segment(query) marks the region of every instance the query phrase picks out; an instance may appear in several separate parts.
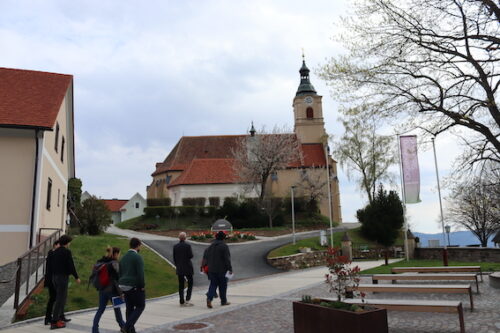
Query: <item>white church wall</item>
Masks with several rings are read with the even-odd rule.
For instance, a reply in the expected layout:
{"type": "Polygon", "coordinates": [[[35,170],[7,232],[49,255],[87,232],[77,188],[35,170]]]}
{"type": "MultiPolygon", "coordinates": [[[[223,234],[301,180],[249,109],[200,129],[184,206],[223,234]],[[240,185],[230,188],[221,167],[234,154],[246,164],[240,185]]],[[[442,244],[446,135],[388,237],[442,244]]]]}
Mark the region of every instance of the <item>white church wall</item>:
{"type": "Polygon", "coordinates": [[[208,185],[182,185],[169,188],[169,194],[172,202],[172,206],[182,206],[182,198],[205,197],[207,206],[209,203],[208,197],[219,197],[221,206],[223,203],[225,197],[257,197],[256,191],[248,191],[245,185],[237,184],[210,184],[208,185]]]}

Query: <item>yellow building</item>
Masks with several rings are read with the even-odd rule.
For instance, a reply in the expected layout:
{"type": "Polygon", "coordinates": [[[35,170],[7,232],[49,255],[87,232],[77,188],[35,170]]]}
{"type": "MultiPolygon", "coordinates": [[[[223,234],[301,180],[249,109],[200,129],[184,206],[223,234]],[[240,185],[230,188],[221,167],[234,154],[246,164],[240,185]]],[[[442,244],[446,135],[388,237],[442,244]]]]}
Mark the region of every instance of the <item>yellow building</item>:
{"type": "MultiPolygon", "coordinates": [[[[152,182],[147,188],[147,198],[170,198],[173,206],[181,206],[183,198],[205,197],[207,205],[210,198],[219,198],[219,203],[223,203],[224,198],[243,195],[251,197],[256,197],[257,193],[247,193],[248,186],[239,182],[234,170],[234,161],[232,151],[238,147],[241,140],[247,140],[253,136],[256,131],[252,130],[248,135],[197,136],[182,137],[164,161],[156,164],[156,169],[152,175],[152,182]]],[[[269,179],[268,185],[274,196],[283,197],[290,196],[291,187],[301,182],[301,176],[306,170],[311,174],[326,183],[327,175],[327,166],[330,176],[330,192],[324,185],[324,194],[319,206],[322,214],[326,216],[330,215],[329,202],[333,221],[342,222],[342,217],[336,163],[326,151],[327,136],[324,125],[322,105],[322,96],[318,95],[309,79],[309,71],[304,60],[300,71],[300,83],[293,102],[294,132],[289,134],[298,141],[302,157],[299,161],[292,163],[269,179]],[[332,200],[327,200],[330,194],[332,200]]]]}
{"type": "Polygon", "coordinates": [[[16,69],[0,68],[0,265],[14,260],[56,229],[65,230],[67,214],[66,204],[68,179],[75,177],[73,98],[73,77],[69,75],[16,69]]]}

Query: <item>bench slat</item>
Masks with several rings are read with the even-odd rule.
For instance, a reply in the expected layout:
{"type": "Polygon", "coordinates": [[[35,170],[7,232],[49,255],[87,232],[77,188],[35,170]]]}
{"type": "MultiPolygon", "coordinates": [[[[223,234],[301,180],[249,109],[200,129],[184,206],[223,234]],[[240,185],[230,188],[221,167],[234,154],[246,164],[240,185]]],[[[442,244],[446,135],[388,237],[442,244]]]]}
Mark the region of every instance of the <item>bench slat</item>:
{"type": "Polygon", "coordinates": [[[421,273],[407,273],[403,274],[378,274],[372,275],[372,281],[376,284],[380,280],[390,280],[394,281],[399,280],[409,280],[413,281],[422,280],[468,280],[475,281],[476,285],[477,293],[479,293],[479,285],[477,277],[477,274],[463,274],[441,273],[437,274],[421,273]]]}

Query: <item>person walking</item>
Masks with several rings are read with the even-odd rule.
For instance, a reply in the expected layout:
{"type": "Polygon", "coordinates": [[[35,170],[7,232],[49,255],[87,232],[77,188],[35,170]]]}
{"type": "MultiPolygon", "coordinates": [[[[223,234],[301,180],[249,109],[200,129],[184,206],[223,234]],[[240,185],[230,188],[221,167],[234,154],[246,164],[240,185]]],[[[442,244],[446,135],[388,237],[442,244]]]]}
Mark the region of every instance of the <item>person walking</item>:
{"type": "Polygon", "coordinates": [[[124,292],[126,307],[126,322],[121,328],[121,333],[135,333],[135,325],[145,308],[145,290],[144,267],[144,263],[142,258],[139,254],[142,243],[139,239],[134,237],[130,241],[130,248],[120,261],[119,269],[120,273],[119,284],[120,289],[124,292]]]}
{"type": "Polygon", "coordinates": [[[44,287],[48,288],[49,298],[47,303],[45,319],[44,324],[49,325],[52,321],[52,312],[56,297],[56,291],[52,280],[53,278],[52,268],[53,254],[55,250],[59,247],[59,240],[56,240],[53,245],[52,249],[50,249],[47,255],[46,259],[46,263],[44,279],[44,287]]]}
{"type": "MultiPolygon", "coordinates": [[[[94,317],[92,329],[92,333],[99,333],[99,321],[107,306],[108,302],[112,301],[112,298],[120,296],[120,290],[118,286],[119,273],[119,264],[118,260],[120,255],[120,249],[116,247],[108,247],[106,250],[106,255],[97,261],[97,264],[105,265],[106,271],[101,274],[107,274],[108,279],[108,283],[106,286],[102,286],[99,290],[99,307],[94,317]]],[[[115,318],[120,328],[121,329],[125,324],[122,317],[121,309],[119,308],[114,308],[115,318]]],[[[100,269],[104,269],[104,267],[100,269]]]]}
{"type": "Polygon", "coordinates": [[[183,306],[194,306],[190,302],[192,292],[193,284],[193,266],[191,260],[193,256],[191,245],[185,242],[186,238],[186,233],[182,231],[179,235],[179,242],[173,248],[173,253],[174,263],[176,267],[176,273],[178,277],[180,305],[183,306]],[[184,291],[185,281],[187,281],[188,287],[185,300],[184,297],[184,291]]]}
{"type": "Polygon", "coordinates": [[[51,329],[56,329],[63,328],[66,326],[64,316],[64,308],[66,303],[68,290],[69,275],[73,275],[78,284],[81,282],[75,267],[71,251],[69,249],[72,238],[67,235],[62,235],[59,240],[59,247],[53,252],[51,264],[51,268],[53,276],[52,280],[56,294],[51,320],[51,329]]]}
{"type": "Polygon", "coordinates": [[[220,231],[216,234],[216,238],[206,251],[206,261],[208,265],[208,275],[210,280],[210,284],[207,299],[207,307],[212,309],[212,301],[214,297],[216,289],[219,288],[219,296],[221,301],[221,305],[224,306],[231,304],[227,300],[227,280],[226,273],[232,274],[232,268],[229,247],[224,243],[225,235],[224,231],[220,231]]]}

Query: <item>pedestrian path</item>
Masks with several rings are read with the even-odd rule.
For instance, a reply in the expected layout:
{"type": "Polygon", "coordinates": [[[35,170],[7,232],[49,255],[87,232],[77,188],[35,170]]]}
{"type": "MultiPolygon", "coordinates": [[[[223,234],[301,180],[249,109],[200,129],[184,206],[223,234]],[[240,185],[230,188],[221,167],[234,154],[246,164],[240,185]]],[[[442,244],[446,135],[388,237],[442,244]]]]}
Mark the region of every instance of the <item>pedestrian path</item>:
{"type": "MultiPolygon", "coordinates": [[[[193,307],[179,307],[178,294],[146,301],[146,309],[136,325],[137,333],[156,332],[180,323],[191,322],[227,312],[249,305],[268,301],[274,298],[279,298],[281,295],[312,286],[324,281],[324,276],[327,272],[325,267],[320,267],[304,270],[275,274],[270,276],[229,283],[228,290],[228,300],[232,305],[222,307],[216,298],[213,302],[214,308],[209,310],[206,306],[206,298],[205,293],[207,288],[193,290],[192,301],[193,307]]],[[[57,330],[61,333],[91,332],[91,328],[95,310],[67,314],[72,320],[66,328],[57,330]]],[[[32,321],[11,326],[0,330],[1,333],[38,333],[42,330],[49,330],[48,326],[43,326],[43,319],[32,320],[32,321]]],[[[101,319],[100,326],[100,332],[105,333],[118,331],[112,310],[108,308],[101,319]]],[[[378,266],[383,264],[383,260],[379,261],[365,261],[356,263],[362,270],[378,266]]]]}

